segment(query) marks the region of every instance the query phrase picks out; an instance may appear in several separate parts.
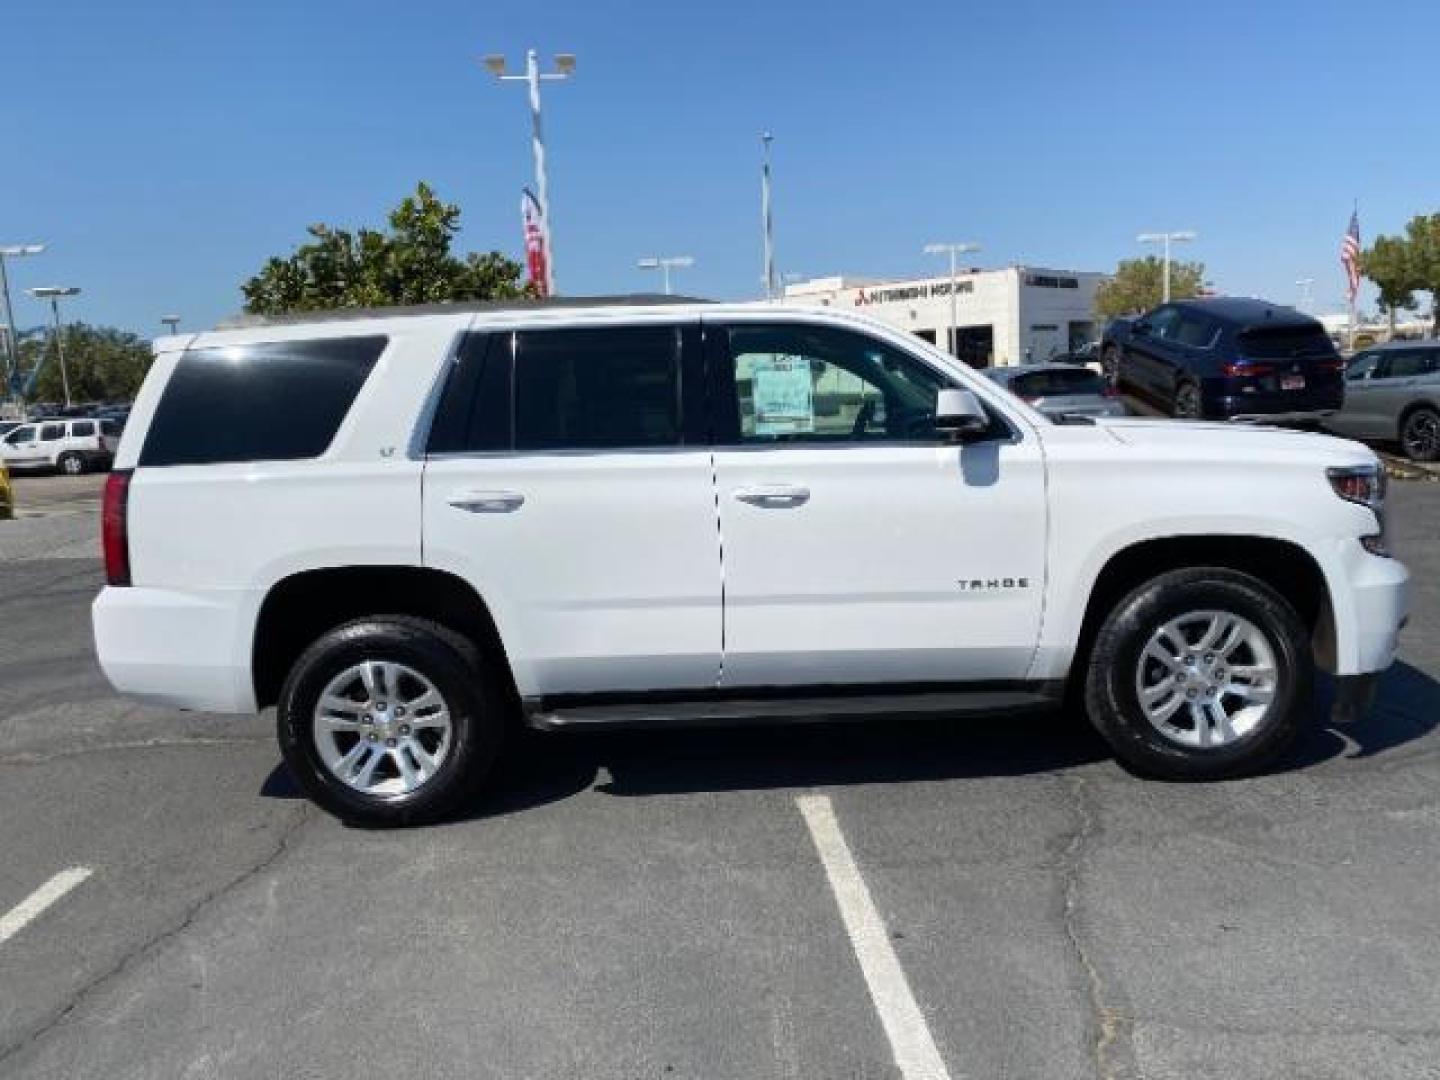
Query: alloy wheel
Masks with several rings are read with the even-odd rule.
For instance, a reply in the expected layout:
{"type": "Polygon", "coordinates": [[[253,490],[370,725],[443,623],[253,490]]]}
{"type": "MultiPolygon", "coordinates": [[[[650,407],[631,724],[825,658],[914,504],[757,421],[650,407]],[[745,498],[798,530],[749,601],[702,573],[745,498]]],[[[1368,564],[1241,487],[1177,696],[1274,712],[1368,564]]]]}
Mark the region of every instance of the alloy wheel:
{"type": "Polygon", "coordinates": [[[1278,690],[1279,669],[1273,647],[1256,624],[1232,612],[1207,610],[1187,613],[1164,623],[1151,634],[1137,661],[1134,690],[1147,721],[1164,737],[1187,748],[1216,749],[1235,743],[1263,726],[1278,690]]]}
{"type": "Polygon", "coordinates": [[[1414,460],[1431,461],[1440,456],[1440,416],[1427,409],[1423,409],[1409,416],[1406,422],[1402,436],[1402,442],[1407,456],[1414,460]]]}
{"type": "Polygon", "coordinates": [[[433,778],[452,749],[453,727],[449,706],[429,678],[407,665],[383,660],[369,660],[350,666],[333,678],[320,694],[313,716],[313,742],[326,769],[338,780],[367,796],[409,795],[433,778]]]}

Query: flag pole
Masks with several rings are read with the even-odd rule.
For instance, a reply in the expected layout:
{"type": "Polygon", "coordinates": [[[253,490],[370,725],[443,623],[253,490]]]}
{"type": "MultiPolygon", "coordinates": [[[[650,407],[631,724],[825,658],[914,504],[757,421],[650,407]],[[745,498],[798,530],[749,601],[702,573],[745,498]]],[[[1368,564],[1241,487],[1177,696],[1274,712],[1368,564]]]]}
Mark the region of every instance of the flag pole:
{"type": "MultiPolygon", "coordinates": [[[[1349,309],[1349,350],[1352,355],[1355,351],[1356,339],[1356,327],[1357,311],[1356,300],[1358,291],[1353,285],[1348,289],[1349,309]]],[[[1358,221],[1358,197],[1353,200],[1352,213],[1352,221],[1358,221]]],[[[1359,246],[1359,239],[1357,234],[1356,243],[1357,250],[1359,246]]]]}

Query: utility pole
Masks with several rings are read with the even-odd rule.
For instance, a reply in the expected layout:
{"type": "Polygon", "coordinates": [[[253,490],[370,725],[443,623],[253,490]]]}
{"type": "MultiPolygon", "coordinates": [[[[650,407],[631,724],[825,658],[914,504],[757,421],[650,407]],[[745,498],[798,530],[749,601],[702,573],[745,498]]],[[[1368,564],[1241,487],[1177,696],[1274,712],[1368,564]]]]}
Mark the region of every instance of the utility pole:
{"type": "Polygon", "coordinates": [[[8,278],[5,263],[6,258],[30,256],[42,253],[46,249],[43,244],[0,246],[0,296],[3,296],[3,302],[6,332],[7,371],[6,386],[6,396],[9,391],[10,379],[18,376],[20,359],[19,355],[17,334],[11,302],[8,278]]]}
{"type": "Polygon", "coordinates": [[[1141,243],[1163,243],[1163,279],[1162,302],[1168,302],[1171,298],[1171,242],[1185,242],[1197,240],[1198,233],[1190,230],[1144,233],[1137,236],[1137,241],[1141,243]]]}
{"type": "Polygon", "coordinates": [[[958,356],[958,317],[957,312],[958,290],[958,267],[957,258],[959,254],[980,251],[980,245],[976,243],[931,243],[924,246],[924,253],[933,255],[949,254],[949,351],[951,355],[958,356]]]}
{"type": "Polygon", "coordinates": [[[540,207],[544,230],[546,253],[546,295],[555,295],[553,239],[546,167],[546,153],[543,135],[540,87],[541,81],[559,81],[573,76],[576,62],[574,54],[565,53],[555,54],[555,72],[541,72],[537,52],[534,48],[527,50],[525,74],[506,74],[506,61],[503,55],[487,55],[483,60],[486,67],[499,81],[522,81],[528,85],[537,201],[540,207]]]}
{"type": "Polygon", "coordinates": [[[178,328],[181,318],[179,315],[168,315],[161,317],[159,321],[166,326],[170,334],[174,335],[178,333],[178,328]]]}
{"type": "Polygon", "coordinates": [[[71,286],[67,287],[34,287],[26,291],[38,299],[48,299],[52,308],[55,344],[61,372],[65,405],[68,409],[72,403],[64,352],[62,327],[59,310],[59,299],[76,296],[81,292],[80,288],[71,286]]]}
{"type": "Polygon", "coordinates": [[[777,293],[777,283],[774,260],[771,178],[771,164],[770,153],[773,136],[769,131],[761,133],[762,151],[762,220],[763,242],[763,281],[766,300],[775,300],[777,293]]]}

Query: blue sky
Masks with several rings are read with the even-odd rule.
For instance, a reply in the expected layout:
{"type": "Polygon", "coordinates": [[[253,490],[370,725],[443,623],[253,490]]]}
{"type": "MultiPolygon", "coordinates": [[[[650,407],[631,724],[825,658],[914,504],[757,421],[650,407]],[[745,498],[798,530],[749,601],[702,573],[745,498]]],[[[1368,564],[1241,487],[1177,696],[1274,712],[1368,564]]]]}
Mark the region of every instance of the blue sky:
{"type": "Polygon", "coordinates": [[[1016,262],[1101,270],[1136,252],[1138,230],[1194,228],[1201,238],[1183,253],[1202,260],[1220,289],[1294,301],[1297,278],[1314,277],[1318,306],[1337,307],[1343,286],[1336,250],[1355,197],[1365,237],[1398,230],[1412,213],[1440,211],[1440,147],[1431,130],[1439,7],[1431,0],[1370,4],[1285,0],[1191,4],[1076,2],[770,3],[518,3],[135,0],[80,3],[8,5],[0,14],[6,61],[0,69],[0,242],[48,241],[48,253],[13,265],[20,325],[40,324],[45,311],[17,288],[39,284],[82,285],[74,316],[151,333],[169,310],[202,327],[240,309],[239,283],[272,254],[290,250],[308,223],[373,224],[422,178],[464,209],[463,246],[520,253],[519,189],[531,179],[527,111],[519,84],[496,85],[475,59],[491,51],[519,60],[527,46],[579,54],[577,78],[545,89],[557,275],[562,292],[602,293],[659,287],[633,264],[639,255],[690,253],[698,263],[676,279],[683,291],[729,299],[759,290],[758,132],[775,132],[777,262],[782,272],[910,276],[939,267],[920,251],[926,240],[978,240],[982,266],[1016,262]]]}

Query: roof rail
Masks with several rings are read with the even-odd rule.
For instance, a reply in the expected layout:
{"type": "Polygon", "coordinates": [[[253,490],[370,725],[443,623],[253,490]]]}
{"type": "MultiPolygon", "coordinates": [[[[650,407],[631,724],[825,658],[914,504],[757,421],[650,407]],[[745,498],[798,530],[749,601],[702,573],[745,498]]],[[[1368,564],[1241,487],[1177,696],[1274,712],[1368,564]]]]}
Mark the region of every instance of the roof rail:
{"type": "Polygon", "coordinates": [[[647,293],[595,296],[571,296],[540,298],[527,297],[481,301],[460,301],[413,305],[341,308],[328,310],[300,311],[274,315],[240,314],[220,321],[215,328],[220,330],[366,319],[464,313],[478,313],[575,308],[705,304],[712,301],[694,297],[647,293]]]}

